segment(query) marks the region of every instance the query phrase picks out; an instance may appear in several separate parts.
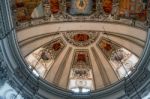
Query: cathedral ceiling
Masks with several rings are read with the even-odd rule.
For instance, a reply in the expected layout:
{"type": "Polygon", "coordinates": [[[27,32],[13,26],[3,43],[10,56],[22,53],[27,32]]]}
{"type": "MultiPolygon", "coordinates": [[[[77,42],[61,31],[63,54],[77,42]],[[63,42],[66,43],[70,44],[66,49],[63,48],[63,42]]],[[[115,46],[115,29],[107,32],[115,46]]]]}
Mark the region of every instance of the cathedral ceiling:
{"type": "Polygon", "coordinates": [[[93,16],[97,17],[100,16],[106,18],[110,15],[115,19],[118,20],[121,18],[130,18],[135,20],[144,21],[146,20],[148,5],[149,5],[148,0],[15,0],[14,8],[15,10],[16,16],[16,20],[20,22],[28,21],[34,19],[41,18],[46,16],[47,17],[52,15],[57,17],[62,16],[66,18],[72,18],[78,16],[78,17],[82,16],[94,18],[93,16]]]}
{"type": "MultiPolygon", "coordinates": [[[[51,39],[46,41],[49,41],[43,45],[40,45],[40,43],[39,39],[35,40],[34,40],[28,44],[35,42],[36,45],[39,45],[39,47],[29,53],[25,58],[30,68],[36,76],[40,76],[43,79],[47,80],[49,83],[54,84],[58,86],[67,90],[71,90],[75,92],[80,92],[100,89],[110,85],[120,80],[124,77],[125,77],[133,71],[135,70],[135,67],[138,62],[140,54],[142,50],[138,52],[139,56],[136,55],[134,50],[132,50],[130,46],[123,45],[123,42],[120,44],[110,37],[112,37],[109,33],[105,35],[105,32],[87,31],[68,31],[64,32],[59,32],[58,36],[57,38],[52,36],[52,35],[47,38],[51,39]],[[64,81],[62,80],[65,79],[64,81]]],[[[142,48],[134,43],[128,39],[124,41],[128,45],[132,43],[138,48],[136,49],[142,48]]],[[[121,37],[119,38],[123,39],[125,38],[121,37]]],[[[47,39],[42,39],[45,40],[47,39]]],[[[31,48],[26,48],[29,49],[31,48]]]]}
{"type": "Polygon", "coordinates": [[[147,11],[149,4],[147,0],[16,0],[13,6],[15,14],[14,18],[16,22],[17,30],[17,34],[18,40],[21,50],[31,72],[42,79],[47,80],[50,84],[75,92],[86,92],[98,90],[109,86],[120,81],[126,77],[130,74],[135,71],[136,66],[138,63],[143,51],[147,33],[146,33],[144,29],[147,25],[148,11],[147,11]],[[137,28],[140,24],[143,29],[137,28]],[[41,25],[43,23],[47,24],[41,25]]]}

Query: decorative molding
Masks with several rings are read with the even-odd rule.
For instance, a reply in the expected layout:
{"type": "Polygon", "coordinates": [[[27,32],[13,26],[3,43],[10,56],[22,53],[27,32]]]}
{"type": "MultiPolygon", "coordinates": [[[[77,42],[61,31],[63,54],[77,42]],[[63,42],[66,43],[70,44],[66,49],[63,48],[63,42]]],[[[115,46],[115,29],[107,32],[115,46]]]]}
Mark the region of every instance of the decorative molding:
{"type": "MultiPolygon", "coordinates": [[[[91,59],[90,58],[88,49],[74,49],[74,55],[73,53],[72,64],[71,62],[72,66],[71,68],[75,68],[78,67],[78,54],[83,53],[81,54],[85,54],[85,63],[86,65],[85,66],[89,68],[91,68],[91,59]]],[[[82,59],[82,58],[81,57],[81,59],[82,59]]]]}
{"type": "Polygon", "coordinates": [[[132,36],[129,36],[129,35],[122,35],[122,34],[117,34],[117,33],[115,34],[115,33],[110,33],[111,32],[104,34],[104,36],[117,37],[131,42],[139,46],[144,48],[145,41],[141,40],[137,38],[132,36]],[[141,43],[138,42],[141,42],[141,43]],[[141,44],[142,43],[142,44],[141,44]]]}
{"type": "Polygon", "coordinates": [[[0,86],[2,86],[5,82],[5,81],[9,79],[8,74],[8,68],[3,56],[3,54],[1,50],[1,47],[0,49],[0,86]]]}
{"type": "Polygon", "coordinates": [[[0,39],[4,38],[5,35],[4,30],[5,32],[4,27],[4,18],[3,20],[4,16],[3,18],[3,13],[2,9],[3,11],[2,6],[3,8],[2,4],[3,0],[0,0],[1,4],[0,2],[0,39]]]}
{"type": "MultiPolygon", "coordinates": [[[[72,19],[67,18],[69,19],[54,20],[51,20],[51,17],[49,17],[49,20],[45,21],[43,18],[39,19],[32,20],[28,22],[24,22],[20,23],[19,24],[16,28],[18,30],[20,30],[35,26],[47,24],[63,23],[66,22],[94,22],[99,23],[97,22],[110,23],[117,24],[121,24],[133,27],[139,28],[145,30],[146,30],[148,26],[141,22],[139,22],[141,24],[138,24],[138,21],[135,25],[136,26],[132,26],[131,24],[131,20],[127,19],[113,20],[102,20],[98,18],[95,19],[91,18],[92,19],[88,18],[81,18],[79,17],[75,19],[76,18],[72,19]]],[[[61,17],[60,15],[59,19],[61,17]]]]}
{"type": "Polygon", "coordinates": [[[63,35],[67,42],[71,44],[79,47],[83,47],[88,46],[94,42],[95,42],[100,33],[95,31],[72,31],[68,32],[62,32],[63,35]]]}
{"type": "Polygon", "coordinates": [[[59,35],[59,33],[45,33],[47,34],[43,34],[32,37],[26,39],[19,42],[18,42],[20,47],[22,47],[28,44],[38,40],[41,39],[48,37],[53,37],[59,35]]]}
{"type": "MultiPolygon", "coordinates": [[[[110,44],[111,42],[113,46],[116,46],[112,49],[115,50],[116,50],[120,48],[124,48],[131,52],[132,53],[136,56],[138,57],[138,55],[135,55],[137,54],[129,49],[129,48],[123,46],[125,45],[121,45],[112,40],[111,38],[107,37],[108,38],[104,37],[101,37],[97,44],[96,44],[100,51],[101,50],[104,52],[100,47],[99,44],[102,40],[105,40],[109,42],[110,44]],[[115,47],[116,47],[116,48],[115,49],[115,47]]],[[[108,60],[109,58],[105,55],[108,60]]],[[[107,36],[107,35],[106,34],[106,36],[107,36]]],[[[105,51],[105,53],[106,53],[106,52],[105,51]]]]}
{"type": "Polygon", "coordinates": [[[4,39],[5,37],[11,33],[13,32],[11,31],[14,31],[12,19],[10,18],[12,18],[11,15],[10,5],[8,0],[0,0],[1,4],[0,2],[0,39],[4,39]]]}
{"type": "Polygon", "coordinates": [[[130,77],[128,80],[128,77],[125,81],[125,92],[128,96],[132,97],[130,96],[135,97],[136,96],[137,98],[137,95],[136,90],[138,92],[141,97],[141,94],[139,92],[140,88],[144,86],[142,85],[144,85],[149,82],[150,82],[150,72],[148,70],[144,69],[143,72],[142,70],[140,74],[139,72],[139,75],[131,79],[130,77]]]}
{"type": "Polygon", "coordinates": [[[16,90],[18,94],[20,94],[26,99],[32,99],[33,96],[37,93],[39,88],[38,84],[39,84],[38,78],[37,77],[36,82],[33,82],[30,75],[26,75],[21,71],[24,71],[20,68],[17,68],[14,73],[15,74],[11,74],[13,75],[9,77],[11,78],[7,81],[10,86],[16,90]]]}

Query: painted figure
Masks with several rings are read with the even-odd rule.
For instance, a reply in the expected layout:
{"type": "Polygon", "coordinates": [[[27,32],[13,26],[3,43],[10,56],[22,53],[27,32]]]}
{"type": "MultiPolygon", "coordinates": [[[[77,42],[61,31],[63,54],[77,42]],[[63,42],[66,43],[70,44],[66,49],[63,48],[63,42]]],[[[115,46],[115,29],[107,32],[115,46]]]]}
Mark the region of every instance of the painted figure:
{"type": "Polygon", "coordinates": [[[54,14],[58,13],[60,9],[59,6],[59,1],[57,0],[49,0],[50,5],[51,13],[54,14]]]}
{"type": "Polygon", "coordinates": [[[103,3],[103,9],[106,14],[110,14],[112,10],[112,0],[103,0],[102,5],[103,3]]]}

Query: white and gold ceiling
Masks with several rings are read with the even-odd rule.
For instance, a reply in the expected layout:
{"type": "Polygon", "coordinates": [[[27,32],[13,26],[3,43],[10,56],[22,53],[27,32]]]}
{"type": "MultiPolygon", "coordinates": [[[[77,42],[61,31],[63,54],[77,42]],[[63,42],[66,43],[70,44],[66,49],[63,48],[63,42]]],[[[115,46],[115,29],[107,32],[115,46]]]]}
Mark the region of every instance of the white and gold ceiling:
{"type": "Polygon", "coordinates": [[[97,90],[109,86],[118,82],[129,75],[136,70],[136,66],[141,58],[146,40],[147,33],[146,30],[125,24],[121,23],[120,25],[119,21],[123,19],[128,19],[127,23],[130,22],[134,22],[130,25],[139,24],[147,24],[147,0],[16,0],[14,7],[16,14],[16,19],[18,27],[24,23],[31,24],[25,27],[27,28],[18,29],[17,34],[18,41],[22,54],[25,59],[27,66],[32,72],[36,76],[38,76],[42,79],[61,88],[75,92],[87,92],[97,90]],[[41,24],[31,25],[34,19],[34,22],[39,19],[43,19],[46,24],[41,24]],[[97,22],[96,20],[97,16],[103,20],[108,19],[108,18],[113,20],[113,22],[97,22]],[[62,17],[68,18],[66,22],[59,21],[62,17]],[[54,22],[51,17],[58,19],[58,21],[54,22]],[[81,20],[88,17],[91,21],[81,20]],[[75,17],[77,21],[72,21],[75,17]],[[78,18],[81,19],[78,23],[78,18]],[[50,18],[50,20],[45,19],[50,18]]]}

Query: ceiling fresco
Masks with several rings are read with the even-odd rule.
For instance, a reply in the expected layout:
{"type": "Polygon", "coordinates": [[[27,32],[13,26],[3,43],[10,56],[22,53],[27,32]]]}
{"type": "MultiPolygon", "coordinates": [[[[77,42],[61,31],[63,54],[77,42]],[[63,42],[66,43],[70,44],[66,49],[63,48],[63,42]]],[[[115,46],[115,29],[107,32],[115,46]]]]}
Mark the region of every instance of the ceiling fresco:
{"type": "Polygon", "coordinates": [[[55,14],[59,12],[60,10],[59,4],[59,0],[49,0],[50,6],[50,10],[52,14],[55,14]]]}
{"type": "Polygon", "coordinates": [[[147,17],[147,11],[149,4],[147,0],[121,0],[117,1],[109,0],[103,0],[99,1],[93,0],[65,0],[67,1],[61,0],[16,0],[15,6],[15,10],[14,11],[16,16],[15,16],[17,21],[20,22],[29,21],[33,19],[49,17],[53,16],[59,18],[60,16],[65,18],[69,18],[85,16],[92,16],[92,18],[94,18],[93,16],[100,16],[107,17],[108,15],[117,16],[117,19],[122,18],[137,20],[142,21],[146,21],[147,17]]]}
{"type": "Polygon", "coordinates": [[[146,16],[147,12],[147,0],[120,0],[119,10],[119,14],[120,16],[130,18],[134,18],[141,21],[145,21],[146,19],[147,14],[146,16]]]}
{"type": "Polygon", "coordinates": [[[32,52],[25,58],[27,63],[29,64],[29,68],[33,68],[32,69],[33,74],[37,75],[46,80],[56,71],[55,77],[54,75],[54,80],[50,81],[48,80],[49,82],[67,90],[70,90],[74,92],[82,92],[80,93],[89,92],[110,85],[115,82],[125,77],[126,77],[134,71],[139,59],[135,54],[122,46],[121,45],[106,37],[106,34],[103,34],[103,32],[89,31],[69,31],[67,32],[60,32],[60,34],[58,38],[54,38],[48,43],[32,52]],[[113,73],[115,76],[117,80],[112,82],[110,80],[109,73],[113,73]],[[96,86],[96,80],[98,76],[100,80],[98,83],[102,83],[102,85],[96,86]],[[64,83],[60,83],[62,78],[63,79],[66,78],[68,79],[62,81],[62,82],[66,82],[66,83],[65,87],[60,84],[64,83]],[[58,69],[57,70],[56,65],[53,63],[58,63],[60,62],[61,63],[57,65],[58,69]],[[70,52],[69,53],[68,49],[71,48],[70,52]],[[47,75],[50,74],[51,72],[51,75],[47,75]],[[107,67],[110,66],[109,68],[107,67]],[[112,71],[109,70],[111,69],[112,71]]]}
{"type": "Polygon", "coordinates": [[[109,62],[112,66],[118,76],[119,80],[120,79],[126,76],[127,76],[128,73],[132,73],[130,72],[132,71],[136,68],[133,66],[135,66],[139,59],[138,57],[129,51],[125,48],[122,47],[114,42],[110,40],[108,39],[110,38],[103,38],[105,37],[101,38],[98,44],[98,46],[103,53],[106,57],[109,62]]]}
{"type": "Polygon", "coordinates": [[[49,82],[59,87],[70,91],[77,92],[88,92],[103,88],[116,83],[114,83],[121,80],[121,79],[126,77],[134,71],[139,60],[142,52],[144,48],[146,40],[145,39],[147,35],[145,27],[147,23],[147,16],[148,12],[147,10],[149,5],[147,4],[148,0],[15,0],[15,19],[19,26],[23,28],[18,29],[17,37],[19,38],[19,44],[24,57],[32,73],[49,82]],[[144,28],[134,28],[137,26],[132,23],[138,24],[141,23],[144,28]],[[26,28],[28,23],[31,28],[26,28]],[[137,50],[132,49],[133,45],[137,50]],[[146,33],[143,35],[139,33],[146,33]],[[106,34],[105,30],[108,32],[106,34]],[[27,32],[31,32],[31,34],[27,32]],[[33,45],[30,47],[28,46],[33,45]]]}
{"type": "Polygon", "coordinates": [[[74,55],[74,57],[72,61],[72,66],[69,79],[70,79],[69,82],[68,89],[71,90],[81,92],[83,92],[83,90],[89,91],[94,89],[92,69],[90,68],[92,67],[90,61],[91,61],[90,59],[88,50],[75,50],[74,55]]]}
{"type": "MultiPolygon", "coordinates": [[[[16,10],[16,17],[18,21],[26,21],[31,19],[32,17],[32,15],[35,10],[33,9],[38,8],[36,9],[40,12],[39,13],[43,14],[44,11],[41,9],[43,9],[42,5],[39,4],[41,4],[41,0],[16,0],[16,6],[15,4],[16,10]]],[[[43,17],[41,16],[43,15],[39,16],[39,17],[43,17]]]]}
{"type": "Polygon", "coordinates": [[[67,13],[68,13],[72,15],[89,15],[93,13],[96,9],[96,0],[67,0],[66,4],[67,8],[67,13]]]}
{"type": "Polygon", "coordinates": [[[112,44],[112,40],[111,42],[110,40],[105,38],[101,38],[100,42],[98,44],[99,47],[109,60],[110,56],[111,58],[111,53],[116,50],[120,48],[119,46],[113,43],[112,44]]]}
{"type": "Polygon", "coordinates": [[[139,58],[132,53],[126,49],[125,48],[121,48],[117,50],[115,51],[117,52],[113,52],[110,59],[110,63],[111,63],[113,68],[116,72],[116,73],[120,79],[124,77],[128,76],[129,73],[130,75],[133,70],[134,72],[135,66],[137,63],[139,59],[139,58]]]}
{"type": "Polygon", "coordinates": [[[82,68],[89,68],[91,64],[90,62],[90,58],[89,55],[88,50],[83,51],[85,50],[76,50],[74,55],[73,66],[72,64],[73,67],[82,68]]]}
{"type": "Polygon", "coordinates": [[[106,14],[110,14],[113,8],[112,9],[113,5],[113,0],[102,0],[102,3],[103,9],[106,14]]]}
{"type": "Polygon", "coordinates": [[[64,49],[65,45],[61,39],[56,39],[50,42],[51,43],[44,45],[46,46],[41,47],[38,49],[34,51],[26,57],[26,60],[29,64],[31,66],[38,72],[41,77],[45,77],[46,75],[46,74],[51,67],[55,61],[56,59],[62,51],[64,49]]]}
{"type": "Polygon", "coordinates": [[[87,46],[94,42],[95,42],[95,41],[97,38],[99,34],[98,32],[86,31],[79,31],[81,32],[75,31],[71,31],[73,32],[64,32],[63,34],[65,39],[72,44],[76,46],[78,46],[82,47],[87,46]]]}

